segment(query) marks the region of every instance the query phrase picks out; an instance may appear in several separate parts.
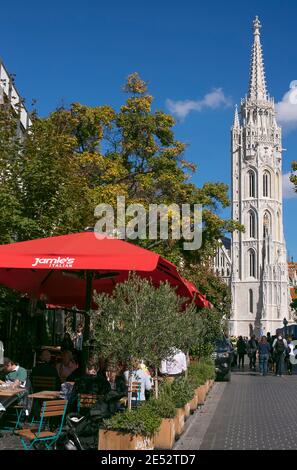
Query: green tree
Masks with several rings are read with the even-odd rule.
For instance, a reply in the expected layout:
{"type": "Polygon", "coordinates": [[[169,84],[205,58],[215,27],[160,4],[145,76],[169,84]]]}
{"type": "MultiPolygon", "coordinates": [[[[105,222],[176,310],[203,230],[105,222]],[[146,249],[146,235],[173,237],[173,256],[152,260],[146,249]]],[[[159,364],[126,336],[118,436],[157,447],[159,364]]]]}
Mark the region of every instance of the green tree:
{"type": "MultiPolygon", "coordinates": [[[[294,297],[290,305],[290,306],[294,311],[295,319],[297,319],[297,297],[295,299],[294,297]]],[[[297,295],[297,288],[295,288],[294,291],[295,294],[297,295]]]]}
{"type": "Polygon", "coordinates": [[[173,347],[181,348],[188,344],[191,337],[193,341],[199,333],[199,322],[194,320],[197,316],[196,308],[191,304],[184,309],[184,299],[180,298],[168,283],[161,283],[158,288],[154,287],[151,281],[132,274],[126,282],[116,285],[114,291],[110,296],[106,294],[95,294],[94,298],[99,310],[92,316],[95,327],[95,335],[96,347],[99,354],[110,361],[117,363],[125,363],[131,372],[135,366],[135,362],[141,359],[154,368],[156,374],[161,361],[171,356],[173,347]]]}
{"type": "Polygon", "coordinates": [[[297,169],[297,161],[293,161],[295,162],[292,162],[292,173],[290,177],[290,181],[294,184],[295,188],[295,192],[297,192],[297,173],[296,175],[297,169]]]}

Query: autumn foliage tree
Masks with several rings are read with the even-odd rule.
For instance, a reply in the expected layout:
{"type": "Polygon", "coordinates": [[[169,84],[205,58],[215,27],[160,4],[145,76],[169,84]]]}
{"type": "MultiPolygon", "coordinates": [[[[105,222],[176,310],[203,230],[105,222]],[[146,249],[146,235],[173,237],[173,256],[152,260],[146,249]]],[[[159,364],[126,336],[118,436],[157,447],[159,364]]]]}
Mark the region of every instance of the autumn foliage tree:
{"type": "MultiPolygon", "coordinates": [[[[234,221],[222,219],[218,214],[218,209],[228,207],[227,184],[208,182],[198,188],[191,180],[197,166],[186,160],[186,145],[175,138],[174,131],[175,119],[161,110],[153,109],[153,97],[148,93],[147,85],[136,72],[128,77],[124,90],[128,97],[118,111],[107,105],[91,107],[74,102],[69,108],[59,108],[44,119],[34,115],[30,130],[23,140],[15,139],[17,120],[9,108],[0,107],[0,173],[1,177],[0,194],[0,242],[4,243],[81,231],[95,224],[94,209],[99,203],[107,203],[116,206],[117,196],[125,196],[126,204],[140,203],[146,208],[151,204],[203,204],[203,241],[200,250],[184,252],[182,240],[160,240],[153,242],[148,237],[134,242],[156,251],[170,260],[191,277],[196,285],[213,300],[219,310],[226,293],[207,267],[215,251],[218,239],[226,232],[241,228],[234,221]]],[[[222,309],[226,310],[227,301],[222,309]]]]}

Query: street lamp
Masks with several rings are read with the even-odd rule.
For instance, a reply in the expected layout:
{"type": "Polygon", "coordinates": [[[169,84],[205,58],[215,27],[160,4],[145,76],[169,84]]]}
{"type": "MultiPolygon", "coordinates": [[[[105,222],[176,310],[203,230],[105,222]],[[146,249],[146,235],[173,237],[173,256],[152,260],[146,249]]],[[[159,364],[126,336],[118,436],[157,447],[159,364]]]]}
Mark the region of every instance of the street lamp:
{"type": "Polygon", "coordinates": [[[284,331],[284,335],[286,338],[287,334],[287,328],[288,322],[286,318],[283,319],[284,331]]]}

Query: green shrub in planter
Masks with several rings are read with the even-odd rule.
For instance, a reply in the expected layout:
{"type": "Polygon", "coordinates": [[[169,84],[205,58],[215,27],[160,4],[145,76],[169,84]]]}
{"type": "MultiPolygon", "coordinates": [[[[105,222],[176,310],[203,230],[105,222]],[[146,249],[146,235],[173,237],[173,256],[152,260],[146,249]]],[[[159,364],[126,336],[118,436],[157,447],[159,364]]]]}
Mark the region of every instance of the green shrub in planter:
{"type": "Polygon", "coordinates": [[[215,378],[215,367],[213,361],[209,359],[205,360],[198,362],[194,362],[189,365],[188,372],[188,378],[192,385],[196,388],[204,384],[207,380],[215,378]]]}
{"type": "Polygon", "coordinates": [[[156,414],[153,409],[144,404],[140,406],[136,409],[131,411],[127,410],[123,413],[119,413],[115,414],[112,418],[103,421],[103,424],[106,429],[122,432],[129,433],[135,435],[140,434],[146,436],[151,436],[155,434],[158,430],[161,424],[161,417],[156,414]]]}
{"type": "Polygon", "coordinates": [[[145,406],[146,406],[151,409],[155,414],[163,419],[172,419],[174,418],[176,413],[176,409],[175,405],[171,399],[171,397],[167,395],[167,396],[162,394],[160,399],[153,399],[149,400],[145,406]]]}
{"type": "Polygon", "coordinates": [[[191,384],[194,388],[195,389],[204,384],[205,382],[204,374],[202,372],[201,374],[201,369],[197,363],[193,363],[189,365],[188,372],[188,379],[191,384]]]}
{"type": "Polygon", "coordinates": [[[201,366],[205,372],[206,380],[215,378],[215,367],[214,362],[210,359],[203,359],[205,360],[201,361],[201,366]]]}
{"type": "Polygon", "coordinates": [[[165,384],[161,391],[161,396],[169,397],[169,400],[173,402],[175,408],[179,408],[183,407],[193,399],[195,387],[185,378],[176,378],[173,383],[169,385],[165,384]]]}

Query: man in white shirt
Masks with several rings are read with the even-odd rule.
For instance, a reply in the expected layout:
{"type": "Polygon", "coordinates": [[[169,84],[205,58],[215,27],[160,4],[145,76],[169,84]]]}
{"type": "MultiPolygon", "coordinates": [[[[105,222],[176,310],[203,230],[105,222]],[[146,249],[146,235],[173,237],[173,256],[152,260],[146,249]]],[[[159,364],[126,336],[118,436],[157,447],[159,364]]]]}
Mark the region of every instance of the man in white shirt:
{"type": "Polygon", "coordinates": [[[176,377],[182,375],[187,369],[187,361],[186,356],[181,350],[175,349],[173,351],[173,355],[166,359],[161,362],[160,373],[172,377],[176,377]]]}

